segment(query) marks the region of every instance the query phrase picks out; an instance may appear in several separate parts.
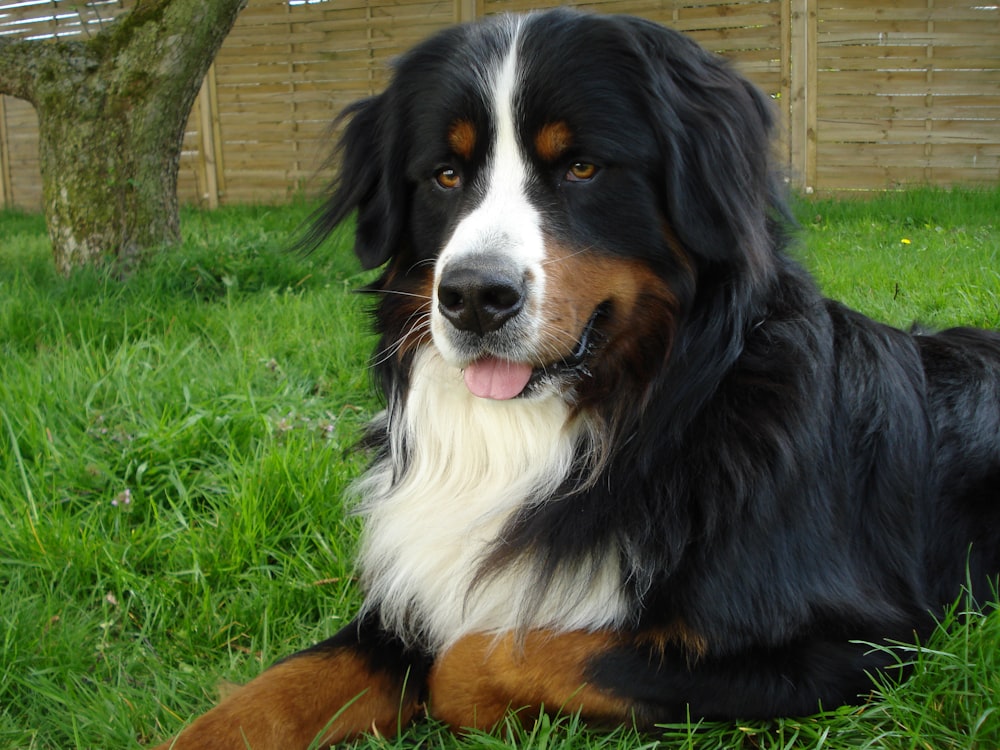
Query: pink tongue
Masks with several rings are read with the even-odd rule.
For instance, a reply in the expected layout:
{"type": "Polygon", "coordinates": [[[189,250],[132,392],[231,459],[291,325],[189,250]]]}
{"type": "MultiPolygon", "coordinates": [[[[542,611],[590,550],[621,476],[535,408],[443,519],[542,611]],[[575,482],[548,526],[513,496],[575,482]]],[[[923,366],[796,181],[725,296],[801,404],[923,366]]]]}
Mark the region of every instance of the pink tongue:
{"type": "Polygon", "coordinates": [[[506,400],[518,396],[527,385],[533,372],[529,364],[506,361],[492,357],[487,357],[469,364],[464,371],[465,382],[470,392],[478,397],[499,400],[506,400]]]}

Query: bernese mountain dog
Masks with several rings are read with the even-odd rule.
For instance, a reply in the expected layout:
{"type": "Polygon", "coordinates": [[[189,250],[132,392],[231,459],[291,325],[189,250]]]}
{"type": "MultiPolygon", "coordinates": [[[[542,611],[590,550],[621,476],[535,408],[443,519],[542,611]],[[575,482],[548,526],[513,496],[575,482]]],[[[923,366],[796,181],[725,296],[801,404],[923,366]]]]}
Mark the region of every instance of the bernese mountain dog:
{"type": "Polygon", "coordinates": [[[823,297],[807,273],[785,253],[792,223],[772,159],[772,102],[732,68],[680,34],[645,20],[557,11],[489,19],[444,30],[400,58],[385,92],[349,107],[339,147],[341,170],[308,240],[315,243],[356,212],[356,254],[367,269],[381,268],[374,319],[379,337],[373,368],[386,403],[366,441],[373,463],[355,487],[365,524],[358,565],[367,600],[354,621],[328,640],[277,663],[195,722],[168,746],[180,748],[303,748],[371,731],[388,736],[425,713],[456,729],[493,727],[512,709],[523,719],[547,708],[603,725],[803,715],[857,700],[872,689],[871,674],[895,667],[890,651],[871,645],[922,637],[965,586],[984,599],[993,595],[1000,562],[1000,334],[966,329],[911,334],[880,324],[823,297]]]}

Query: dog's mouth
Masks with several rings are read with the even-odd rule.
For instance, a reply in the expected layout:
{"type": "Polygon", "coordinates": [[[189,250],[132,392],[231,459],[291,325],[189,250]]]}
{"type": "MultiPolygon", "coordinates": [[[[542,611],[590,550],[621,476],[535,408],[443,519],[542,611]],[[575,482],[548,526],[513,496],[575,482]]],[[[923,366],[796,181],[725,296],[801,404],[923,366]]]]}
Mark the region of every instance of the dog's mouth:
{"type": "Polygon", "coordinates": [[[541,366],[525,362],[512,361],[491,355],[476,359],[464,368],[463,375],[466,386],[474,396],[495,400],[508,400],[528,395],[548,385],[559,385],[564,390],[568,384],[587,376],[588,372],[586,364],[595,350],[598,333],[598,322],[608,313],[609,303],[603,303],[596,308],[587,322],[571,353],[560,360],[541,366]]]}

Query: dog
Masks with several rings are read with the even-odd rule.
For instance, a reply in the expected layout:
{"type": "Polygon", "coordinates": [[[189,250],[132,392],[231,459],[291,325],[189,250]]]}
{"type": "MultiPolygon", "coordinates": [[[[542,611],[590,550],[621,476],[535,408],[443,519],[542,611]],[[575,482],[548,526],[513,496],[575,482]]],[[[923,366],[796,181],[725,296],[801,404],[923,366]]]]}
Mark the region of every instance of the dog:
{"type": "Polygon", "coordinates": [[[975,596],[990,597],[1000,563],[1000,334],[960,328],[934,334],[896,331],[826,298],[787,251],[795,232],[772,155],[774,116],[769,99],[721,60],[678,33],[644,20],[556,10],[487,20],[444,30],[400,58],[385,92],[348,107],[339,148],[341,170],[306,241],[314,245],[356,211],[356,253],[365,268],[383,270],[371,287],[378,340],[373,369],[386,404],[365,440],[373,462],[356,487],[365,526],[358,564],[367,600],[357,618],[333,637],[274,665],[188,727],[170,746],[180,748],[303,748],[372,732],[389,736],[426,713],[456,730],[493,727],[511,711],[528,721],[542,710],[576,712],[596,726],[801,715],[859,700],[872,690],[871,674],[896,668],[886,643],[923,637],[967,585],[975,596]]]}

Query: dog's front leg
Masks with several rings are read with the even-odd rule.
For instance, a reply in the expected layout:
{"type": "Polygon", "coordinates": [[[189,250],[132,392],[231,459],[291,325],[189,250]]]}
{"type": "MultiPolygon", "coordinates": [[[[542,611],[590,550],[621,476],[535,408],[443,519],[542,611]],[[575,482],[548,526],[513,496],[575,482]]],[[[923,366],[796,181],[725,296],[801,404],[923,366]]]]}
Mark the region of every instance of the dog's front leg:
{"type": "Polygon", "coordinates": [[[195,721],[177,737],[156,750],[246,750],[295,750],[342,741],[368,731],[391,737],[421,709],[430,659],[421,653],[405,647],[398,639],[380,629],[373,618],[356,620],[328,640],[277,663],[247,684],[225,698],[219,705],[195,721]]]}
{"type": "Polygon", "coordinates": [[[535,719],[542,708],[552,712],[579,713],[590,722],[605,725],[617,725],[635,720],[638,705],[594,683],[588,672],[594,659],[620,645],[620,635],[610,631],[575,631],[559,633],[537,630],[521,634],[486,635],[476,634],[465,636],[438,657],[429,677],[429,708],[432,716],[446,723],[455,731],[467,728],[491,729],[499,723],[508,710],[516,711],[521,721],[535,719]]]}

